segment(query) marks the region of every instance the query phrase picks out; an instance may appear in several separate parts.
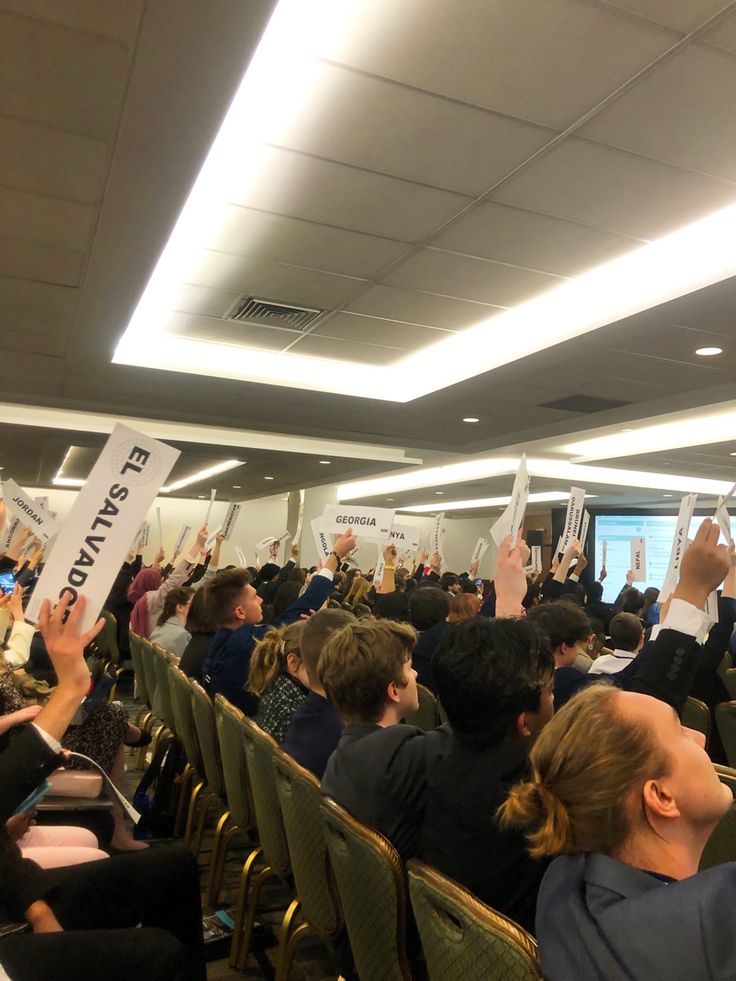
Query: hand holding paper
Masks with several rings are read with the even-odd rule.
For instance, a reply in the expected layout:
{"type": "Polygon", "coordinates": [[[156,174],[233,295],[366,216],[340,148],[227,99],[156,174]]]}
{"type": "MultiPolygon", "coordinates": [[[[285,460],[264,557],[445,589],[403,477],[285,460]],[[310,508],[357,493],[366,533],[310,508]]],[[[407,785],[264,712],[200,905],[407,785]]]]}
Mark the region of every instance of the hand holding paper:
{"type": "Polygon", "coordinates": [[[720,528],[709,519],[705,519],[699,527],[692,544],[685,552],[681,560],[679,581],[672,596],[685,600],[702,610],[710,593],[722,583],[731,568],[731,560],[728,546],[718,544],[720,528]]]}
{"type": "Polygon", "coordinates": [[[513,535],[509,533],[499,546],[499,555],[494,578],[496,593],[496,617],[510,617],[522,615],[523,611],[522,603],[527,590],[527,582],[523,567],[522,555],[518,547],[513,545],[513,535]]]}

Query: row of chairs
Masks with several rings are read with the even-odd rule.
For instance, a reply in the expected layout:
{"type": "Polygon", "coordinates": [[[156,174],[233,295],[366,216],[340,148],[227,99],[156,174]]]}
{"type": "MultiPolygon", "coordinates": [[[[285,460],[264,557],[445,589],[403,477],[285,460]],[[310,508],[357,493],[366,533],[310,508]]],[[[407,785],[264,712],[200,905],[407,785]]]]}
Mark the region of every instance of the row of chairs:
{"type": "Polygon", "coordinates": [[[180,672],[174,656],[131,633],[131,650],[136,671],[142,673],[138,692],[146,698],[147,725],[153,720],[177,733],[188,760],[179,811],[187,810],[184,841],[198,853],[207,815],[216,804],[219,812],[204,903],[217,904],[229,848],[238,838],[250,847],[241,873],[230,958],[232,966],[245,967],[266,884],[274,879],[288,890],[289,899],[280,921],[276,979],[288,979],[298,943],[307,934],[317,935],[334,953],[346,931],[357,971],[362,981],[406,981],[416,976],[409,933],[409,906],[413,911],[430,979],[504,977],[526,980],[541,977],[534,940],[518,926],[483,905],[470,894],[423,863],[411,860],[406,869],[392,845],[376,832],[360,824],[334,802],[323,797],[317,779],[282,751],[265,732],[219,694],[213,704],[200,685],[180,672]]]}

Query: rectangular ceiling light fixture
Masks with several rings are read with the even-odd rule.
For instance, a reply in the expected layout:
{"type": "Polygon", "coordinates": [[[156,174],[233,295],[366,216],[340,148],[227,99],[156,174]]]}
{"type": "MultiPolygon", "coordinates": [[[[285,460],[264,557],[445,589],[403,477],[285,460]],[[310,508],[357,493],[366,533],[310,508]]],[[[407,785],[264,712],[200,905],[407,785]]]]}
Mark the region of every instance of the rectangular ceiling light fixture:
{"type": "Polygon", "coordinates": [[[226,472],[244,464],[245,461],[233,460],[227,460],[207,468],[171,483],[167,486],[161,486],[160,493],[170,493],[213,476],[226,472]]]}
{"type": "MultiPolygon", "coordinates": [[[[443,511],[480,509],[507,505],[511,499],[510,495],[496,497],[476,499],[462,501],[440,502],[436,501],[432,503],[400,506],[395,509],[400,512],[431,513],[443,511]]],[[[567,501],[570,492],[556,491],[529,494],[528,503],[558,502],[567,501]]],[[[597,495],[585,495],[587,500],[597,495]]]]}
{"type": "MultiPolygon", "coordinates": [[[[310,101],[316,98],[320,54],[327,48],[338,62],[341,47],[361,36],[366,19],[375,17],[375,6],[367,0],[280,0],[259,44],[175,226],[114,355],[116,363],[394,401],[409,401],[590,332],[736,274],[736,205],[731,205],[560,284],[552,289],[387,366],[366,365],[288,353],[252,349],[244,345],[217,343],[165,334],[165,323],[180,285],[196,269],[203,246],[215,239],[226,220],[228,203],[245,200],[269,179],[265,144],[288,145],[287,133],[309,120],[310,101]]],[[[393,29],[388,5],[385,32],[393,29]]]]}

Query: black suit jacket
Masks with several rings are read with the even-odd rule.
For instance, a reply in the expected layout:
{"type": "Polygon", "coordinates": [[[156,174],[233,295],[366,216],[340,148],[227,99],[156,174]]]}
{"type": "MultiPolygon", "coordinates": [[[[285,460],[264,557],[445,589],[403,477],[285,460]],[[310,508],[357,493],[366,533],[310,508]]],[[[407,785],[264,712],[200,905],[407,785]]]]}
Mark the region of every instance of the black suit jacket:
{"type": "Polygon", "coordinates": [[[5,823],[17,807],[61,763],[61,758],[53,752],[33,726],[14,727],[0,738],[0,905],[11,918],[22,921],[26,909],[35,901],[43,897],[47,889],[42,870],[36,863],[22,858],[20,851],[5,830],[5,823]]]}

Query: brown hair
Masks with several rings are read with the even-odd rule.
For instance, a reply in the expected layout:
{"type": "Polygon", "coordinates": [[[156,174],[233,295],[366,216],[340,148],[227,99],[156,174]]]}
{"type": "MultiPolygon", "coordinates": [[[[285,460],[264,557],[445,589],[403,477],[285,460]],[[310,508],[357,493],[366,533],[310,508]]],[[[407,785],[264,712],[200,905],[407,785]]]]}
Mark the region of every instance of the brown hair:
{"type": "Polygon", "coordinates": [[[448,622],[455,623],[470,619],[478,615],[480,610],[481,603],[477,594],[463,593],[459,593],[452,596],[450,607],[450,612],[447,618],[448,622]]]}
{"type": "Polygon", "coordinates": [[[391,683],[404,688],[403,666],[411,657],[417,638],[417,632],[407,624],[386,620],[376,621],[356,621],[333,633],[323,648],[318,667],[321,682],[328,697],[345,721],[351,723],[376,722],[382,717],[387,687],[391,683]]]}
{"type": "Polygon", "coordinates": [[[251,584],[252,578],[249,572],[245,569],[239,567],[219,571],[207,586],[211,612],[217,628],[225,626],[233,617],[236,602],[245,586],[251,584]]]}
{"type": "Polygon", "coordinates": [[[619,649],[633,652],[639,644],[643,633],[643,626],[638,617],[631,613],[619,613],[610,620],[609,630],[612,646],[619,649]]]}
{"type": "Polygon", "coordinates": [[[166,623],[169,619],[175,615],[177,606],[186,604],[195,592],[191,587],[186,587],[182,586],[174,589],[166,595],[161,613],[157,621],[157,626],[161,626],[166,623]]]}
{"type": "Polygon", "coordinates": [[[319,684],[318,665],[321,652],[328,638],[333,631],[337,630],[355,621],[353,615],[347,611],[340,608],[330,608],[316,612],[304,624],[301,637],[301,654],[311,685],[319,684]]]}
{"type": "Polygon", "coordinates": [[[270,628],[263,638],[256,642],[250,660],[247,690],[260,696],[278,674],[286,669],[287,654],[293,653],[301,658],[300,639],[304,621],[300,621],[278,628],[270,628]]]}
{"type": "Polygon", "coordinates": [[[373,584],[362,576],[356,575],[353,580],[350,590],[345,602],[354,607],[359,604],[363,603],[366,595],[370,590],[373,584]]]}
{"type": "Polygon", "coordinates": [[[657,742],[650,728],[627,718],[617,710],[618,689],[603,683],[585,688],[560,710],[538,736],[530,755],[532,779],[514,786],[499,812],[502,826],[520,827],[526,831],[532,858],[592,852],[611,854],[619,848],[630,832],[636,811],[634,797],[646,780],[667,775],[672,764],[666,750],[657,742]]]}

